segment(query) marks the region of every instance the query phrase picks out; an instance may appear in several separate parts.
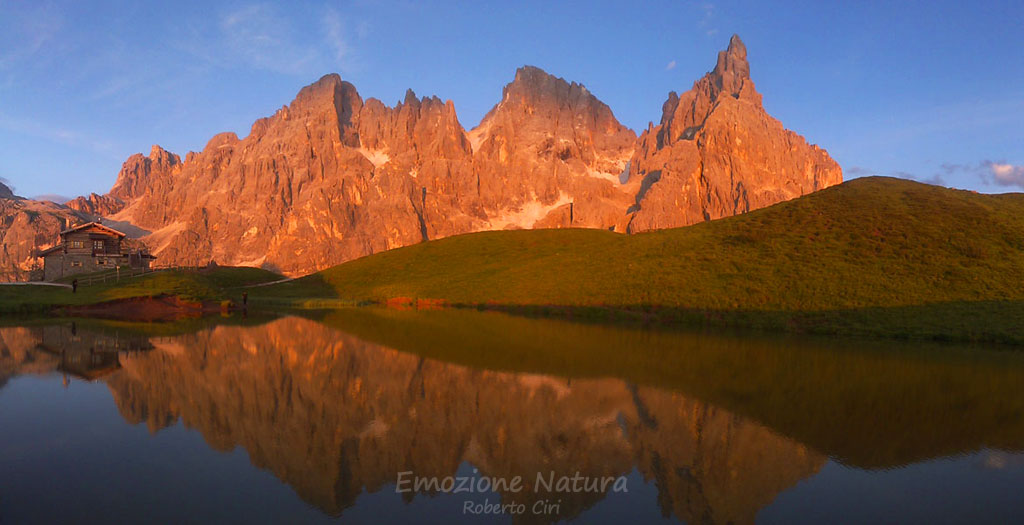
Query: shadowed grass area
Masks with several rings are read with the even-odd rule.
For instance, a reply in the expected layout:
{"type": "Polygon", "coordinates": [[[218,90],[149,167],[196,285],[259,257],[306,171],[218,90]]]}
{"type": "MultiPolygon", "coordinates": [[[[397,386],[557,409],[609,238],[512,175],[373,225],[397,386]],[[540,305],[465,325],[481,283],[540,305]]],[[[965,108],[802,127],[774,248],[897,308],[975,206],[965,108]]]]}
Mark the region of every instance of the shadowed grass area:
{"type": "Polygon", "coordinates": [[[237,298],[241,293],[239,287],[278,280],[282,277],[272,272],[256,268],[238,267],[219,267],[210,269],[164,271],[114,282],[79,287],[76,294],[71,289],[45,286],[0,286],[0,313],[35,313],[46,312],[61,306],[87,305],[122,299],[174,295],[189,301],[204,301],[237,298]]]}
{"type": "Polygon", "coordinates": [[[306,311],[304,315],[365,340],[402,351],[477,368],[547,374],[570,378],[616,377],[632,383],[678,391],[752,419],[847,464],[863,468],[890,468],[926,459],[970,452],[985,448],[1024,451],[1024,353],[993,351],[987,348],[929,343],[902,343],[873,340],[839,340],[786,336],[734,337],[711,333],[647,330],[518,317],[470,310],[412,311],[376,308],[352,308],[326,312],[306,311]]]}
{"type": "Polygon", "coordinates": [[[1022,328],[1011,326],[1024,315],[1024,194],[984,195],[889,178],[874,177],[854,180],[798,199],[739,216],[681,228],[627,236],[604,231],[578,229],[486,232],[452,237],[369,256],[297,280],[255,290],[252,297],[268,304],[299,303],[312,299],[336,299],[357,303],[400,297],[442,299],[452,304],[557,307],[619,312],[618,316],[639,312],[672,323],[724,324],[810,332],[1024,342],[1022,328]],[[964,313],[972,314],[963,330],[947,330],[944,323],[964,313]]]}

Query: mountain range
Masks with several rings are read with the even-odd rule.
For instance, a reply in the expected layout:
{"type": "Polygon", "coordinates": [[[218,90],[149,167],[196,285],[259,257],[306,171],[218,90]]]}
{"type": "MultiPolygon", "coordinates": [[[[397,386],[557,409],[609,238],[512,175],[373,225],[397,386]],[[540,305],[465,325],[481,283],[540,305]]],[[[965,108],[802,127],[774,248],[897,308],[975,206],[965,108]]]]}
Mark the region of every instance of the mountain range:
{"type": "Polygon", "coordinates": [[[144,242],[157,257],[158,265],[256,265],[292,276],[306,274],[376,252],[458,234],[488,230],[544,228],[592,228],[631,233],[687,225],[743,213],[842,183],[842,170],[828,154],[768,115],[751,79],[746,47],[734,35],[713,69],[682,94],[669,93],[659,121],[636,135],[583,85],[567,81],[530,66],[519,68],[498,102],[473,130],[462,128],[452,102],[408,92],[393,108],[374,98],[363,99],[354,86],[333,73],[302,89],[290,104],[255,122],[245,139],[233,133],[216,134],[200,152],[190,152],[183,158],[158,146],[126,159],[110,192],[79,197],[62,204],[22,199],[0,186],[0,279],[24,279],[36,262],[35,250],[56,243],[58,231],[70,223],[98,219],[144,242]]]}

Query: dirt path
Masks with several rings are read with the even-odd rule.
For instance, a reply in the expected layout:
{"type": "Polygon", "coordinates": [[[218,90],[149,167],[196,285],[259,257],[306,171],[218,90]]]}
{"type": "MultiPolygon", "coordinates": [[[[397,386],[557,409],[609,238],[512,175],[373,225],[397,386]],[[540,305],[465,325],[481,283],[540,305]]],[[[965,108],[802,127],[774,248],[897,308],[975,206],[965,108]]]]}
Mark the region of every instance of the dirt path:
{"type": "Polygon", "coordinates": [[[69,284],[56,283],[42,282],[12,282],[8,283],[0,283],[0,286],[47,286],[68,288],[69,289],[73,287],[69,284]]]}

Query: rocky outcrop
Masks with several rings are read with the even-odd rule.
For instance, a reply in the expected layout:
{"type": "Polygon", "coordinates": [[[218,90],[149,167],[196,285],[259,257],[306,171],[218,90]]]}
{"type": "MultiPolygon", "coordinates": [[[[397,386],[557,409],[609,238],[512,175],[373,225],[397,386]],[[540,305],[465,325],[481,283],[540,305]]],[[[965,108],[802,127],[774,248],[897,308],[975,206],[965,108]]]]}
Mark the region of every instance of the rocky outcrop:
{"type": "Polygon", "coordinates": [[[460,233],[511,228],[587,227],[625,232],[686,225],[756,209],[841,182],[841,171],[822,149],[810,145],[765,113],[750,77],[745,46],[734,36],[713,70],[681,96],[671,93],[658,126],[650,126],[638,139],[583,85],[563,80],[534,67],[521,67],[503,91],[501,100],[469,133],[460,125],[453,103],[434,97],[418,98],[411,90],[394,106],[361,97],[354,86],[333,73],[302,89],[291,104],[254,123],[245,139],[228,132],[213,137],[202,151],[181,158],[155,145],[147,157],[136,153],[125,162],[110,193],[72,199],[66,209],[80,214],[104,217],[132,236],[141,236],[158,258],[157,265],[203,265],[212,260],[222,264],[261,266],[290,275],[305,274],[372,253],[460,233]]]}
{"type": "Polygon", "coordinates": [[[0,199],[14,199],[15,196],[12,190],[7,186],[0,182],[0,199]]]}
{"type": "Polygon", "coordinates": [[[841,168],[819,147],[807,144],[803,137],[783,128],[781,123],[766,113],[751,80],[746,48],[737,36],[733,36],[727,49],[719,53],[716,67],[681,96],[672,91],[664,105],[660,125],[648,127],[641,135],[631,163],[630,180],[639,180],[641,188],[637,194],[629,228],[632,232],[681,226],[742,213],[803,195],[842,182],[841,168]]]}
{"type": "Polygon", "coordinates": [[[80,196],[65,203],[65,207],[87,214],[98,217],[109,216],[117,213],[124,208],[124,202],[117,198],[110,195],[100,195],[92,192],[88,197],[80,196]]]}

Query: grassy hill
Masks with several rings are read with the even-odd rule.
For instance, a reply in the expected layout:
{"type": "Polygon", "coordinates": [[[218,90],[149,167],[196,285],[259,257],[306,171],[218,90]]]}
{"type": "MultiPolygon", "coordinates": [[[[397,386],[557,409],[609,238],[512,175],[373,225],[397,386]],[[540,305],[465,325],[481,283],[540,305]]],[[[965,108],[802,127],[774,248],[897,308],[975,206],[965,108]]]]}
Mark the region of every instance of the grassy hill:
{"type": "Polygon", "coordinates": [[[942,188],[900,179],[874,177],[858,179],[798,199],[739,216],[682,228],[627,236],[599,230],[545,230],[485,232],[453,237],[394,250],[352,261],[298,280],[252,291],[253,299],[299,302],[311,298],[380,302],[395,297],[441,299],[458,304],[498,305],[520,311],[553,311],[571,315],[634,317],[686,324],[714,324],[794,331],[1015,342],[1024,341],[1024,194],[986,195],[942,188]]]}

